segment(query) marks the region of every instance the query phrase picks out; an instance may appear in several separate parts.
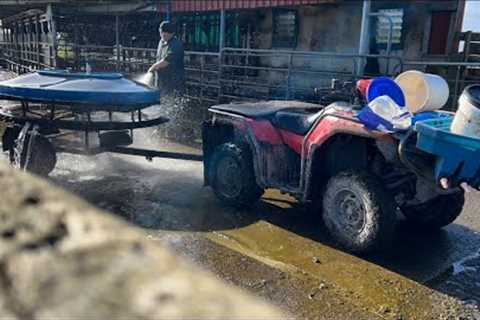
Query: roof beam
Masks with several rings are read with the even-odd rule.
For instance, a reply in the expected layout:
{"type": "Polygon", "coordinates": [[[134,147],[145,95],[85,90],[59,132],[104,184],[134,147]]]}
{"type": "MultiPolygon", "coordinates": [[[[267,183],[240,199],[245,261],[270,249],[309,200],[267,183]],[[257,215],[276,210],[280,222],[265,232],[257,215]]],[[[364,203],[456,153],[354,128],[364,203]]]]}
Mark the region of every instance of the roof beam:
{"type": "Polygon", "coordinates": [[[28,6],[34,6],[50,4],[88,4],[94,4],[117,3],[127,3],[132,1],[124,0],[78,0],[80,1],[72,0],[2,0],[0,6],[6,6],[10,5],[15,6],[21,5],[28,6]]]}
{"type": "Polygon", "coordinates": [[[164,0],[87,0],[0,0],[0,19],[16,15],[31,9],[39,9],[46,10],[47,5],[55,5],[56,12],[68,12],[73,9],[74,13],[82,12],[86,14],[105,14],[120,15],[135,12],[153,12],[158,11],[158,5],[167,0],[164,0]]]}
{"type": "Polygon", "coordinates": [[[80,12],[94,14],[123,14],[132,12],[147,11],[157,11],[158,5],[158,1],[155,3],[149,0],[142,1],[138,1],[125,3],[105,4],[101,4],[97,3],[94,5],[89,5],[76,8],[80,12]]]}

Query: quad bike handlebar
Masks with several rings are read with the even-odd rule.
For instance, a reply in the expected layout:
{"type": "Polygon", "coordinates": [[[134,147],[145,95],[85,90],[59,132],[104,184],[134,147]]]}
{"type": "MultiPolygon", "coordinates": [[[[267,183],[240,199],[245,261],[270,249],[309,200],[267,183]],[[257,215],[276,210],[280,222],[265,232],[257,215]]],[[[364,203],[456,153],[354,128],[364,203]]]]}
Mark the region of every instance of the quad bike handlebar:
{"type": "Polygon", "coordinates": [[[330,86],[326,87],[318,87],[314,88],[314,92],[317,97],[318,95],[319,103],[323,105],[327,105],[334,102],[341,101],[346,101],[353,105],[363,105],[365,101],[358,90],[355,81],[342,81],[335,78],[331,80],[330,86]]]}

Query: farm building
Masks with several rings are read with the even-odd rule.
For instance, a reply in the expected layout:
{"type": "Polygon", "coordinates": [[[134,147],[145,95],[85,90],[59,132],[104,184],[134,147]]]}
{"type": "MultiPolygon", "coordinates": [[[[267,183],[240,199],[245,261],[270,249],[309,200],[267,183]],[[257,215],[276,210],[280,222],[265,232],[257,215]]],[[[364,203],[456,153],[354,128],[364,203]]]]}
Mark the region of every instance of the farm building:
{"type": "Polygon", "coordinates": [[[407,68],[434,70],[449,78],[452,89],[459,91],[470,79],[476,68],[473,63],[476,35],[460,33],[465,5],[464,0],[426,1],[381,1],[311,0],[224,0],[206,1],[184,0],[156,1],[139,0],[135,1],[7,0],[2,2],[0,39],[1,60],[10,68],[19,72],[46,67],[68,68],[84,70],[87,60],[93,67],[94,71],[113,70],[134,74],[144,72],[154,60],[159,37],[158,26],[163,19],[176,21],[178,37],[185,43],[189,97],[210,104],[222,101],[252,99],[290,98],[315,101],[322,89],[328,87],[332,79],[353,81],[359,77],[378,74],[394,75],[407,68]],[[458,49],[462,40],[465,50],[460,54],[458,49]]]}

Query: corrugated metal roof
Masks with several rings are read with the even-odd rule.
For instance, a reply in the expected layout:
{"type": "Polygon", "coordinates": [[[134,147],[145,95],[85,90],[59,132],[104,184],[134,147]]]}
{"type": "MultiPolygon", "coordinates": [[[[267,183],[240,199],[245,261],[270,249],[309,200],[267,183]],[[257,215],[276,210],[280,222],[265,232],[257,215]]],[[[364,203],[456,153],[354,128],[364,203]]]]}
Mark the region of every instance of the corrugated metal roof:
{"type": "MultiPolygon", "coordinates": [[[[175,12],[184,12],[207,11],[213,11],[225,9],[225,10],[242,9],[250,9],[271,7],[286,6],[309,5],[338,2],[338,0],[173,0],[171,3],[171,10],[175,12]]],[[[163,4],[158,8],[162,11],[167,11],[167,5],[163,4]]]]}

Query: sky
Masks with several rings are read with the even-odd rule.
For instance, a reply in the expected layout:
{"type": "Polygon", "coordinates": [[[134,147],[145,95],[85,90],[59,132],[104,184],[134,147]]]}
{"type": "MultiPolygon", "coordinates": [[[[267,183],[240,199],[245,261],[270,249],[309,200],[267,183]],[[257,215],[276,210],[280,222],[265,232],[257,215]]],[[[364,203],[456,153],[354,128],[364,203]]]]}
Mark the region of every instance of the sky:
{"type": "Polygon", "coordinates": [[[478,0],[468,0],[466,3],[465,13],[463,25],[463,29],[464,31],[468,31],[470,30],[476,32],[480,32],[480,1],[478,0]]]}

